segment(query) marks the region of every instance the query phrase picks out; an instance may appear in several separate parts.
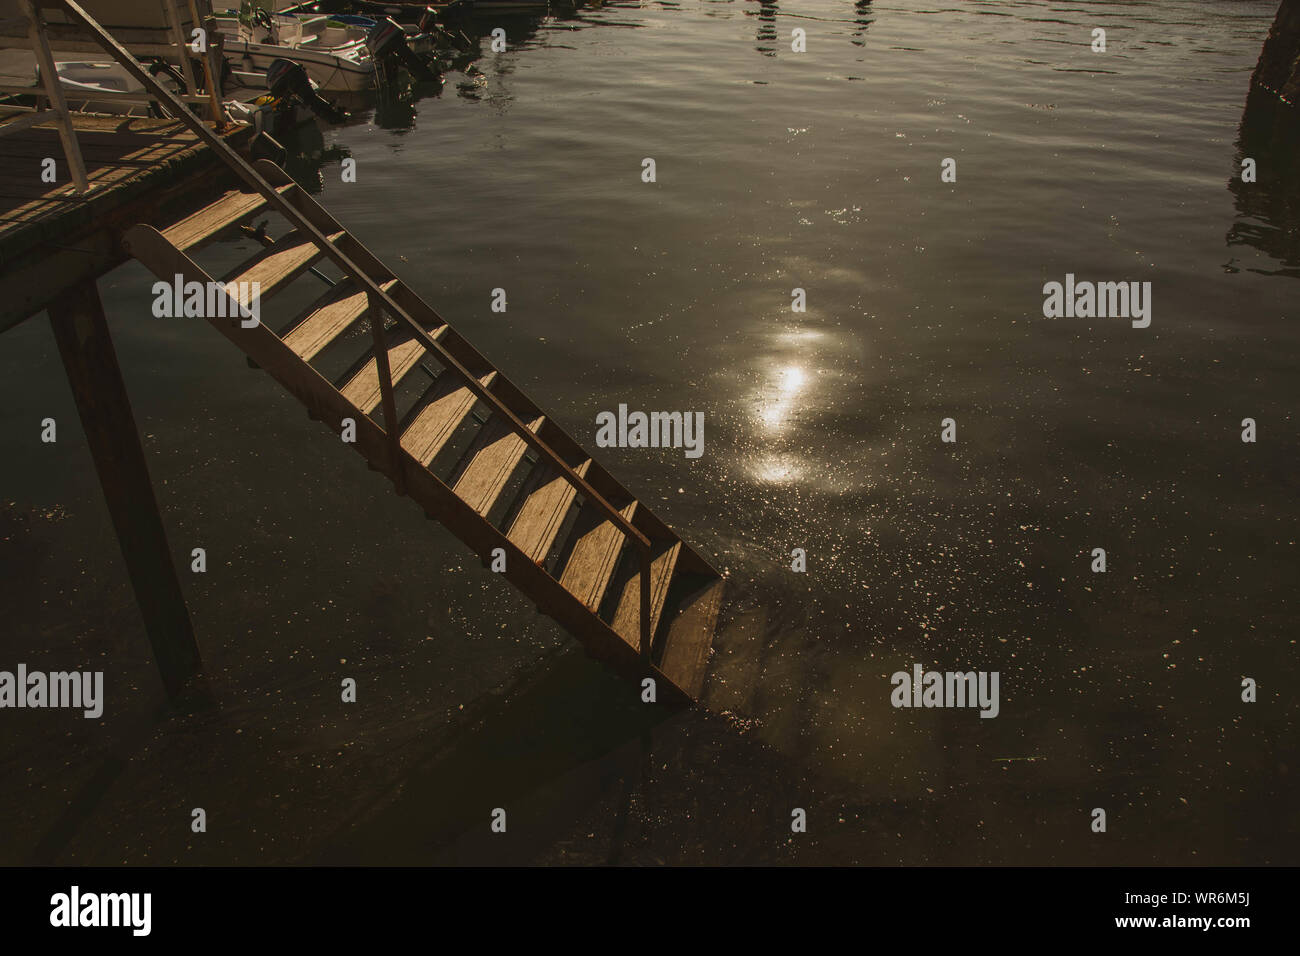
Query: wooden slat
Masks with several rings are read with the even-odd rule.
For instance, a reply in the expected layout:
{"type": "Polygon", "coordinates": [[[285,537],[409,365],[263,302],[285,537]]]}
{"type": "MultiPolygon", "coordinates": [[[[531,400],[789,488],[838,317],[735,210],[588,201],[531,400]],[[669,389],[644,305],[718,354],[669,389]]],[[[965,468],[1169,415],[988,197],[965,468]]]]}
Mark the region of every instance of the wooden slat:
{"type": "Polygon", "coordinates": [[[163,236],[182,252],[200,245],[225,229],[253,215],[266,206],[266,198],[257,193],[235,189],[229,191],[212,204],[173,225],[163,232],[163,236]]]}
{"type": "MultiPolygon", "coordinates": [[[[630,553],[625,563],[629,573],[611,622],[611,628],[634,648],[640,648],[640,558],[634,553],[630,553]]],[[[651,638],[655,633],[682,545],[678,539],[666,547],[659,542],[654,546],[664,548],[652,558],[650,580],[651,609],[650,632],[651,638]]]]}
{"type": "MultiPolygon", "coordinates": [[[[321,258],[323,253],[310,238],[294,230],[283,237],[248,262],[237,268],[237,272],[224,280],[231,295],[235,297],[235,291],[228,287],[240,283],[259,283],[260,299],[266,300],[290,281],[321,258]]],[[[334,242],[341,233],[335,233],[328,238],[334,242]]]]}
{"type": "MultiPolygon", "coordinates": [[[[336,339],[368,313],[368,295],[363,291],[358,291],[355,283],[345,279],[327,291],[290,324],[281,339],[304,361],[310,361],[336,339]]],[[[386,290],[396,286],[396,279],[383,284],[386,290]]]]}
{"type": "MultiPolygon", "coordinates": [[[[575,543],[560,579],[560,585],[594,612],[598,609],[614,572],[618,556],[624,545],[625,537],[618,527],[607,521],[601,520],[601,513],[591,508],[584,508],[572,533],[575,543]]],[[[635,500],[620,511],[625,520],[631,521],[638,505],[635,500]]]]}
{"type": "Polygon", "coordinates": [[[688,596],[668,623],[658,667],[667,679],[693,700],[699,699],[703,686],[712,642],[719,614],[725,581],[714,578],[693,594],[688,596]]]}
{"type": "MultiPolygon", "coordinates": [[[[476,402],[475,394],[453,374],[444,371],[430,387],[418,412],[403,432],[401,440],[402,447],[426,468],[439,453],[453,434],[469,415],[476,402]]],[[[479,379],[485,387],[490,387],[498,374],[494,371],[479,379]]]]}
{"type": "MultiPolygon", "coordinates": [[[[78,141],[86,155],[86,162],[150,164],[184,152],[199,145],[193,137],[187,140],[160,139],[156,140],[146,134],[121,135],[78,132],[78,141]]],[[[24,131],[28,134],[6,142],[6,154],[10,156],[35,158],[44,155],[53,155],[60,159],[64,158],[61,153],[48,151],[51,144],[57,149],[57,137],[52,135],[55,131],[47,127],[40,126],[24,131]]]]}
{"type": "MultiPolygon", "coordinates": [[[[543,563],[576,496],[577,489],[549,462],[539,462],[530,475],[522,491],[524,503],[510,525],[507,536],[536,563],[543,563]]],[[[574,469],[580,476],[585,477],[593,462],[589,459],[574,469]]]]}
{"type": "Polygon", "coordinates": [[[280,338],[302,359],[308,362],[367,313],[368,296],[349,281],[345,280],[326,291],[287,326],[280,338]]]}
{"type": "MultiPolygon", "coordinates": [[[[346,398],[367,415],[379,405],[382,395],[376,358],[372,357],[361,369],[354,374],[340,390],[346,398]]],[[[390,331],[388,338],[388,360],[392,384],[396,386],[426,353],[423,344],[413,338],[396,334],[390,331]]]]}
{"type": "MultiPolygon", "coordinates": [[[[179,120],[168,118],[110,116],[98,114],[73,114],[74,126],[79,133],[91,133],[97,135],[130,135],[147,132],[151,138],[163,138],[183,135],[197,139],[179,120]]],[[[0,122],[25,111],[24,107],[4,102],[0,107],[0,122]]],[[[33,85],[29,90],[35,94],[42,94],[43,87],[33,85]]]]}
{"type": "MultiPolygon", "coordinates": [[[[87,198],[71,191],[70,170],[54,138],[32,150],[30,156],[20,155],[20,150],[10,150],[10,145],[26,143],[26,134],[46,132],[38,129],[26,131],[13,140],[7,140],[0,161],[4,168],[4,185],[0,187],[0,195],[9,201],[0,202],[0,213],[5,221],[0,233],[18,223],[58,214],[68,209],[83,209],[87,198]],[[56,183],[50,184],[40,182],[40,163],[43,156],[55,159],[56,183]]],[[[126,156],[110,151],[99,157],[83,143],[82,150],[87,166],[87,177],[94,186],[94,198],[103,195],[109,187],[156,174],[158,168],[190,154],[194,146],[177,150],[143,151],[138,155],[126,156]]]]}
{"type": "MultiPolygon", "coordinates": [[[[453,486],[453,492],[481,515],[488,515],[527,450],[527,444],[505,419],[494,415],[482,427],[467,454],[468,463],[453,486]]],[[[545,420],[541,416],[526,425],[531,431],[536,432],[545,420]]]]}

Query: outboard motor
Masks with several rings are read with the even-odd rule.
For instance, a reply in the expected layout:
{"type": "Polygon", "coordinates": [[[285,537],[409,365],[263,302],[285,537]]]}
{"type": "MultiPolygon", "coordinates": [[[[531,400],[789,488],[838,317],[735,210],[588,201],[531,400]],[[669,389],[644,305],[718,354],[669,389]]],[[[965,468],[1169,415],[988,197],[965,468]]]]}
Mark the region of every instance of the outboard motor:
{"type": "Polygon", "coordinates": [[[281,98],[295,98],[304,104],[316,115],[331,123],[339,123],[346,119],[348,115],[346,111],[322,97],[312,85],[304,67],[299,63],[282,58],[278,58],[271,63],[267,71],[268,88],[274,97],[281,98]]]}
{"type": "Polygon", "coordinates": [[[405,33],[401,26],[388,17],[379,18],[367,36],[366,44],[377,65],[391,59],[399,60],[415,78],[426,80],[434,80],[438,77],[407,45],[405,33]]]}

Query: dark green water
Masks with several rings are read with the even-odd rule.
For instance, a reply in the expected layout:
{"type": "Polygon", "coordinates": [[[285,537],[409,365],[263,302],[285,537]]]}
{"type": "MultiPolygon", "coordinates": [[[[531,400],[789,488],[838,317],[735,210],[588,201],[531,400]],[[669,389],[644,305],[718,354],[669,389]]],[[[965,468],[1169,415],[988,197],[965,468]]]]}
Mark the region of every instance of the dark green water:
{"type": "MultiPolygon", "coordinates": [[[[93,727],[6,716],[7,861],[302,862],[1297,863],[1295,473],[1300,219],[1294,154],[1258,152],[1259,182],[1240,183],[1247,85],[1275,3],[846,2],[609,4],[509,27],[512,46],[408,109],[297,139],[326,206],[590,449],[596,413],[618,407],[704,411],[706,451],[609,449],[604,463],[732,579],[703,708],[662,722],[412,506],[205,326],[148,318],[148,277],[133,265],[100,282],[178,556],[206,546],[210,572],[184,581],[223,713],[189,721],[155,722],[158,687],[48,327],[37,320],[6,335],[3,368],[6,659],[107,669],[112,712],[93,727]],[[912,667],[1000,672],[1000,714],[891,708],[889,675],[912,667]],[[1043,318],[1042,285],[1065,277],[1152,282],[1152,320],[1043,318]],[[202,841],[187,833],[190,806],[220,821],[202,841]],[[45,415],[67,422],[55,451],[37,439],[45,415]],[[510,839],[488,834],[488,812],[511,809],[510,839]],[[355,708],[336,703],[344,676],[361,682],[355,708]],[[789,833],[792,807],[808,809],[809,833],[789,833]],[[340,183],[339,156],[357,160],[357,182],[340,183]],[[1092,808],[1108,810],[1108,833],[1089,832],[1092,808]],[[1258,703],[1240,701],[1242,677],[1259,681],[1258,703]],[[794,547],[807,550],[807,574],[789,571],[794,547]],[[939,181],[943,158],[957,159],[957,183],[939,181]],[[1089,50],[1095,26],[1108,30],[1107,53],[1089,50]],[[941,419],[955,418],[958,442],[940,442],[941,419]],[[1258,421],[1258,442],[1240,441],[1242,418],[1258,421]],[[642,158],[656,159],[657,183],[641,182],[642,158]],[[496,287],[508,290],[508,313],[490,311],[496,287]],[[792,288],[807,290],[807,312],[791,312],[792,288]],[[807,30],[807,53],[790,52],[794,28],[807,30]],[[1107,550],[1106,574],[1089,571],[1096,547],[1107,550]]],[[[234,243],[211,253],[229,267],[252,252],[234,243]]]]}

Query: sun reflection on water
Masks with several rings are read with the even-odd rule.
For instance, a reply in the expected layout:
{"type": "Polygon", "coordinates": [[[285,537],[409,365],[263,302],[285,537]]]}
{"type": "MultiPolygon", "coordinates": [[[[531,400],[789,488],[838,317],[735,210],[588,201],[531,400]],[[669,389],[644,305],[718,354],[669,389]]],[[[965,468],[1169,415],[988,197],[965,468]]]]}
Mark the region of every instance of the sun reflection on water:
{"type": "Polygon", "coordinates": [[[803,463],[799,456],[791,454],[762,455],[753,465],[752,474],[757,480],[769,484],[780,485],[789,484],[803,477],[803,463]]]}
{"type": "Polygon", "coordinates": [[[757,429],[755,440],[756,455],[750,466],[752,476],[762,484],[779,485],[790,484],[803,477],[807,458],[807,454],[784,441],[794,439],[792,426],[807,400],[806,392],[810,376],[803,366],[791,363],[774,365],[770,372],[765,372],[765,382],[755,404],[753,419],[757,429]],[[778,442],[785,447],[776,446],[772,442],[778,442]]]}
{"type": "Polygon", "coordinates": [[[785,424],[795,408],[800,392],[806,383],[807,377],[805,371],[797,366],[787,366],[778,372],[775,386],[775,395],[762,404],[759,411],[759,421],[767,431],[778,431],[785,424]]]}

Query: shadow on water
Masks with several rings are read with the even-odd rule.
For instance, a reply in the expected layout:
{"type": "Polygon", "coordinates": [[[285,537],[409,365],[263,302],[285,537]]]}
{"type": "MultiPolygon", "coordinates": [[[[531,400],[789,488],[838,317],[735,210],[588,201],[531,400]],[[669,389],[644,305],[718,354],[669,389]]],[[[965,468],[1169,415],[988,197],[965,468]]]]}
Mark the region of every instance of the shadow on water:
{"type": "Polygon", "coordinates": [[[579,788],[597,798],[615,793],[623,804],[639,785],[654,726],[685,716],[665,706],[642,704],[636,688],[604,673],[598,663],[567,652],[513,690],[475,702],[478,713],[431,744],[424,761],[404,778],[398,793],[362,810],[318,851],[313,863],[424,865],[434,862],[522,863],[551,844],[556,836],[546,823],[557,800],[554,783],[569,774],[580,778],[579,788]],[[490,818],[495,808],[505,809],[510,843],[491,840],[490,818]]]}
{"type": "MultiPolygon", "coordinates": [[[[882,801],[863,796],[777,751],[752,732],[752,723],[718,708],[718,699],[684,711],[641,703],[637,689],[576,652],[559,654],[520,683],[471,704],[476,713],[427,742],[424,755],[397,785],[360,808],[301,863],[317,865],[477,865],[576,863],[592,865],[685,863],[750,864],[826,859],[881,861],[890,833],[900,830],[902,815],[913,803],[905,797],[882,801]],[[773,841],[770,834],[788,828],[792,807],[816,807],[821,819],[851,817],[862,829],[852,840],[808,836],[807,841],[773,841]],[[499,808],[506,812],[508,839],[491,829],[492,814],[499,808]],[[718,794],[726,792],[732,813],[719,808],[718,794]],[[718,827],[725,827],[727,837],[719,844],[718,827]]],[[[763,639],[783,630],[784,621],[752,606],[752,596],[724,609],[728,629],[759,656],[759,669],[777,666],[772,654],[790,650],[787,641],[763,639]]],[[[753,701],[763,690],[732,671],[729,690],[753,701]]],[[[807,721],[807,712],[786,714],[794,725],[807,721]]]]}

